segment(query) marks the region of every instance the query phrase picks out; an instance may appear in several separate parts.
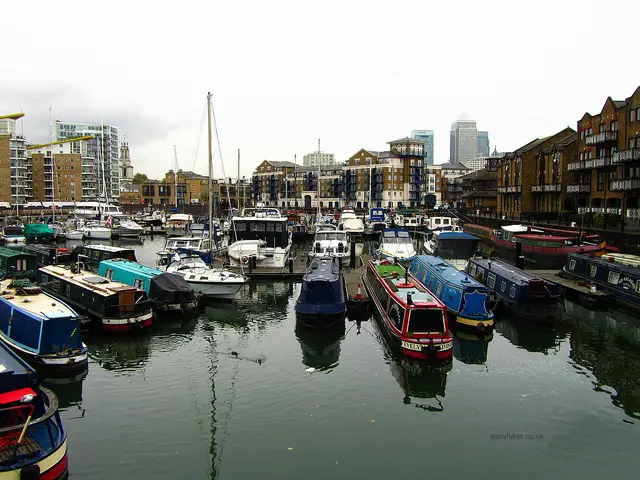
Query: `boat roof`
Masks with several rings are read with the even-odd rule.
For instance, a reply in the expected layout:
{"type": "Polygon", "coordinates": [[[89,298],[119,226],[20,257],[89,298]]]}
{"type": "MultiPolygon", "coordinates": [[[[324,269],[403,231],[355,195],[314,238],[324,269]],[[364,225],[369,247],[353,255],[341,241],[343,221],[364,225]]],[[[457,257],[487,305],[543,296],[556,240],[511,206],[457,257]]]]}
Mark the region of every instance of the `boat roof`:
{"type": "Polygon", "coordinates": [[[332,224],[318,224],[317,228],[316,233],[327,233],[344,232],[346,235],[346,232],[339,230],[338,231],[336,226],[332,224]]]}
{"type": "Polygon", "coordinates": [[[315,257],[312,261],[304,277],[304,281],[323,281],[334,282],[340,279],[339,267],[333,257],[315,257]]]}
{"type": "Polygon", "coordinates": [[[527,285],[532,280],[538,280],[547,283],[545,280],[532,274],[507,263],[496,259],[491,259],[472,257],[470,261],[511,281],[520,285],[527,285]]]}
{"type": "Polygon", "coordinates": [[[117,252],[130,251],[134,251],[134,249],[128,248],[117,247],[109,245],[97,244],[86,244],[81,246],[84,248],[88,248],[94,250],[108,252],[112,252],[110,253],[117,252]]]}
{"type": "Polygon", "coordinates": [[[383,237],[390,238],[394,237],[398,237],[409,238],[410,236],[409,231],[406,229],[398,228],[394,229],[390,228],[385,228],[382,232],[383,237]]]}
{"type": "Polygon", "coordinates": [[[561,243],[559,242],[575,240],[577,237],[561,236],[556,236],[540,234],[522,234],[517,236],[518,239],[538,240],[543,241],[551,241],[561,243]]]}
{"type": "Polygon", "coordinates": [[[432,270],[437,272],[444,280],[451,283],[460,284],[468,287],[479,288],[485,291],[486,287],[471,277],[470,277],[464,272],[459,270],[441,258],[439,257],[428,255],[415,256],[414,262],[419,262],[429,266],[432,270]]]}
{"type": "Polygon", "coordinates": [[[87,271],[82,271],[79,273],[74,273],[69,269],[56,266],[46,266],[38,269],[43,273],[56,277],[63,277],[65,280],[82,287],[87,288],[105,297],[108,297],[122,291],[137,290],[136,288],[120,282],[111,281],[106,278],[87,271]]]}
{"type": "Polygon", "coordinates": [[[100,267],[104,266],[122,270],[151,278],[164,273],[162,270],[125,259],[111,259],[107,260],[100,261],[100,267]]]}
{"type": "Polygon", "coordinates": [[[443,240],[479,240],[477,237],[469,233],[464,232],[448,231],[435,231],[434,235],[443,240]]]}
{"type": "Polygon", "coordinates": [[[412,286],[408,288],[401,286],[405,284],[405,269],[398,264],[386,262],[377,262],[371,261],[375,268],[378,274],[392,290],[394,295],[406,304],[408,294],[411,294],[412,301],[416,306],[431,305],[443,306],[442,302],[436,297],[419,282],[412,279],[409,282],[412,286]]]}
{"type": "Polygon", "coordinates": [[[511,232],[526,232],[528,231],[528,227],[524,225],[506,225],[501,227],[503,230],[511,232]]]}
{"type": "Polygon", "coordinates": [[[189,220],[193,220],[193,216],[191,214],[177,213],[173,213],[175,214],[171,214],[168,220],[168,221],[175,220],[183,220],[187,221],[189,220]]]}
{"type": "Polygon", "coordinates": [[[14,249],[5,247],[0,247],[0,256],[7,257],[26,256],[34,256],[30,253],[21,251],[21,250],[14,249]]]}
{"type": "Polygon", "coordinates": [[[8,293],[1,295],[4,301],[11,304],[19,309],[23,310],[34,316],[44,320],[51,319],[77,317],[77,313],[67,305],[56,298],[51,296],[44,292],[35,293],[27,295],[16,295],[16,289],[9,286],[13,281],[9,279],[0,282],[0,291],[8,293]]]}

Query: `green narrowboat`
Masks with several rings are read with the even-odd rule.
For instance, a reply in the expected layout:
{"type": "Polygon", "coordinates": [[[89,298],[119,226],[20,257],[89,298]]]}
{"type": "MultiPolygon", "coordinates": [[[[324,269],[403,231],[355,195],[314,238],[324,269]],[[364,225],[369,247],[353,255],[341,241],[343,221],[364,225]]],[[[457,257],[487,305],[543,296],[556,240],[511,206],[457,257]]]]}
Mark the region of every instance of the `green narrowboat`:
{"type": "Polygon", "coordinates": [[[0,277],[5,278],[22,278],[35,276],[38,267],[37,266],[36,258],[34,255],[10,248],[0,247],[0,277]]]}

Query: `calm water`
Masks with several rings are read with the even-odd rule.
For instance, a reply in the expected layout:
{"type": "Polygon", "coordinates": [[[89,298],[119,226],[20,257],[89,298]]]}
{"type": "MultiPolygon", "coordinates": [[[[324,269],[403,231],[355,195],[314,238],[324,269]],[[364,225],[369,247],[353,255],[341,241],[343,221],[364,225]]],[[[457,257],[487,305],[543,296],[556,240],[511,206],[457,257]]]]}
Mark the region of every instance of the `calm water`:
{"type": "MultiPolygon", "coordinates": [[[[627,314],[611,311],[596,312],[566,301],[566,318],[553,329],[507,320],[499,323],[492,339],[456,338],[454,360],[449,369],[431,371],[395,358],[386,346],[375,321],[347,322],[344,330],[323,335],[296,330],[293,308],[300,285],[285,282],[248,284],[234,305],[211,306],[199,318],[189,321],[174,320],[156,324],[151,331],[132,336],[100,335],[85,339],[91,350],[90,369],[85,378],[49,384],[59,396],[69,439],[71,478],[111,479],[152,478],[385,479],[442,475],[446,478],[599,478],[603,475],[636,478],[640,464],[637,453],[640,442],[640,322],[627,314]],[[497,439],[504,434],[532,435],[533,439],[497,439]]],[[[137,245],[138,259],[152,265],[164,242],[160,237],[137,245]]]]}

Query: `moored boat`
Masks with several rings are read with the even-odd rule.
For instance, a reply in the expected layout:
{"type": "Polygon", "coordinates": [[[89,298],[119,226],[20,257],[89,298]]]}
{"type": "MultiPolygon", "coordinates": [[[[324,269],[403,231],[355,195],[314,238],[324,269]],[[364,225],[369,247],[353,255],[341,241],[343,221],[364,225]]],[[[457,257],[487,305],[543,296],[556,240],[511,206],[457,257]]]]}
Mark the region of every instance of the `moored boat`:
{"type": "Polygon", "coordinates": [[[494,325],[494,315],[491,309],[490,300],[490,292],[485,286],[454,267],[441,258],[428,255],[422,255],[415,258],[410,268],[410,272],[428,288],[446,307],[452,320],[456,321],[456,328],[464,328],[484,332],[490,331],[494,325]]]}
{"type": "Polygon", "coordinates": [[[194,222],[193,216],[189,214],[173,213],[167,220],[164,229],[168,235],[175,236],[185,236],[189,230],[190,225],[194,222]]]}
{"type": "Polygon", "coordinates": [[[382,258],[393,259],[396,261],[410,263],[415,257],[417,253],[413,244],[413,241],[408,230],[397,228],[395,229],[387,228],[382,231],[380,237],[378,255],[382,258]]]}
{"type": "Polygon", "coordinates": [[[468,233],[482,239],[490,239],[494,232],[492,228],[486,226],[475,224],[464,224],[462,228],[463,232],[468,233]]]}
{"type": "Polygon", "coordinates": [[[43,292],[41,288],[32,284],[27,280],[2,280],[0,284],[0,339],[35,368],[50,371],[66,372],[87,368],[87,348],[82,342],[80,330],[80,318],[74,310],[63,302],[43,292]]]}
{"type": "Polygon", "coordinates": [[[342,230],[347,232],[350,235],[354,237],[363,236],[365,230],[363,221],[357,217],[353,209],[345,208],[340,217],[338,225],[338,230],[342,230]]]}
{"type": "Polygon", "coordinates": [[[308,255],[310,259],[318,257],[328,257],[335,258],[344,265],[348,263],[350,258],[350,240],[347,232],[338,230],[332,225],[318,226],[315,236],[312,249],[308,255]]]}
{"type": "Polygon", "coordinates": [[[640,258],[632,259],[630,255],[619,256],[615,255],[607,255],[603,258],[591,255],[571,254],[566,257],[566,263],[562,270],[562,276],[570,278],[590,284],[591,288],[600,289],[608,292],[613,300],[632,308],[640,308],[640,267],[630,266],[630,262],[636,262],[640,258]]]}
{"type": "Polygon", "coordinates": [[[86,222],[79,230],[83,232],[83,238],[94,240],[107,240],[111,239],[112,231],[110,227],[102,225],[97,222],[86,222]]]}
{"type": "Polygon", "coordinates": [[[19,224],[15,224],[13,225],[8,225],[2,228],[0,232],[0,241],[8,245],[14,245],[25,244],[27,240],[24,234],[24,229],[23,225],[19,224]]]}
{"type": "Polygon", "coordinates": [[[331,257],[316,257],[311,262],[306,273],[303,278],[300,294],[295,305],[295,310],[298,321],[308,326],[321,328],[333,326],[344,321],[346,314],[346,285],[345,280],[341,273],[338,263],[339,260],[331,257]]]}
{"type": "Polygon", "coordinates": [[[561,312],[561,287],[553,283],[538,277],[499,260],[473,257],[469,261],[465,271],[470,276],[486,286],[492,291],[499,304],[517,315],[530,320],[539,321],[546,321],[555,319],[561,312]]]}
{"type": "Polygon", "coordinates": [[[40,385],[35,371],[0,341],[0,460],[0,480],[33,479],[59,480],[68,478],[67,435],[59,414],[57,397],[53,392],[40,385]]]}
{"type": "Polygon", "coordinates": [[[95,244],[84,244],[86,245],[77,246],[72,255],[74,261],[80,258],[86,266],[96,270],[98,267],[101,261],[117,258],[121,258],[133,261],[137,261],[134,249],[117,247],[109,245],[95,244]]]}
{"type": "Polygon", "coordinates": [[[151,326],[153,314],[150,301],[143,290],[118,282],[114,282],[106,278],[76,267],[72,269],[57,266],[47,266],[39,269],[38,274],[39,283],[44,291],[85,312],[93,318],[100,321],[104,330],[111,331],[126,331],[151,326]]]}
{"type": "Polygon", "coordinates": [[[385,260],[379,261],[370,260],[362,280],[369,296],[374,304],[376,316],[380,321],[383,330],[394,343],[398,344],[405,355],[419,359],[450,360],[452,356],[452,338],[447,319],[445,305],[421,284],[417,278],[401,266],[385,260]]]}
{"type": "Polygon", "coordinates": [[[138,238],[142,235],[143,231],[143,227],[135,222],[136,221],[121,219],[115,219],[114,224],[112,228],[112,236],[120,238],[138,238]]]}
{"type": "Polygon", "coordinates": [[[476,253],[480,247],[480,239],[470,234],[458,231],[436,231],[424,245],[425,251],[429,254],[444,259],[451,265],[460,270],[464,270],[467,264],[468,259],[476,253]]]}
{"type": "Polygon", "coordinates": [[[385,215],[384,209],[379,207],[375,207],[370,209],[369,217],[366,223],[365,228],[365,233],[368,235],[373,235],[377,236],[386,228],[388,228],[388,226],[385,215]]]}
{"type": "Polygon", "coordinates": [[[98,275],[145,291],[155,310],[189,312],[198,308],[198,300],[194,291],[182,276],[168,273],[156,268],[146,266],[139,263],[123,259],[113,259],[100,262],[98,270],[98,275]]]}
{"type": "Polygon", "coordinates": [[[24,235],[28,241],[46,241],[55,240],[56,232],[48,226],[44,224],[26,224],[24,227],[24,235]]]}
{"type": "Polygon", "coordinates": [[[13,278],[31,277],[36,275],[37,265],[36,257],[29,253],[23,252],[19,250],[11,248],[0,247],[0,278],[4,278],[8,277],[13,278]]]}
{"type": "Polygon", "coordinates": [[[60,264],[68,264],[71,260],[71,252],[68,248],[47,244],[30,244],[23,247],[23,252],[30,254],[35,256],[38,267],[42,266],[60,264]]]}

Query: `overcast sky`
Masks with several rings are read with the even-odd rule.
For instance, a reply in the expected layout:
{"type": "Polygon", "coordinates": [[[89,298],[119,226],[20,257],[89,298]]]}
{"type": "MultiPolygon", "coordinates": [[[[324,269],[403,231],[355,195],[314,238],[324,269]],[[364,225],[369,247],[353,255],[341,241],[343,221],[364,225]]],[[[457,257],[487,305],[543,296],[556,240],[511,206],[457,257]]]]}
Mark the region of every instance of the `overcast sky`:
{"type": "MultiPolygon", "coordinates": [[[[199,1],[162,2],[122,1],[71,3],[25,0],[3,4],[0,22],[4,45],[0,69],[0,113],[25,112],[24,132],[30,142],[48,142],[48,108],[61,121],[102,121],[119,126],[129,143],[135,170],[159,179],[173,164],[173,144],[177,145],[179,168],[207,172],[206,128],[200,128],[207,91],[212,92],[227,176],[237,176],[237,149],[241,148],[241,175],[249,175],[261,160],[292,160],[317,149],[318,137],[323,149],[343,161],[361,148],[378,149],[416,129],[435,129],[435,163],[448,161],[450,124],[464,111],[477,121],[478,129],[489,131],[491,147],[505,152],[576,123],[585,111],[599,112],[607,97],[626,99],[640,83],[640,62],[634,48],[640,38],[640,2],[621,0],[602,2],[586,0],[486,1],[353,1],[199,1]]],[[[219,157],[215,160],[216,177],[222,176],[219,157]]]]}

